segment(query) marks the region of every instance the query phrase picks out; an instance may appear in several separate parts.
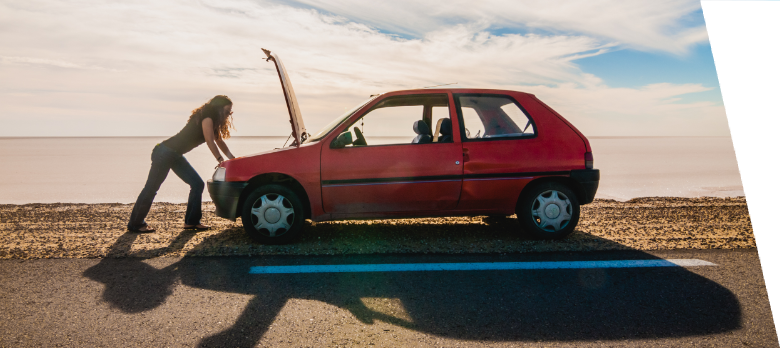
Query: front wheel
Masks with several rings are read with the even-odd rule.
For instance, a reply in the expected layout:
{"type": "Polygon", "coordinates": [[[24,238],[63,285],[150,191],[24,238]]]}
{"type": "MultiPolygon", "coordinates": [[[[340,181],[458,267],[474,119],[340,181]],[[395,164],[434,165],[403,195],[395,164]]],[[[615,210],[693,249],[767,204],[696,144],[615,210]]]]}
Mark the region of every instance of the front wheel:
{"type": "Polygon", "coordinates": [[[244,203],[242,211],[242,223],[245,230],[253,240],[263,244],[284,244],[289,243],[301,236],[304,218],[303,206],[297,194],[284,186],[271,184],[258,187],[249,195],[244,203]]]}
{"type": "Polygon", "coordinates": [[[576,195],[566,186],[558,183],[550,182],[534,186],[522,195],[516,209],[517,218],[524,230],[534,237],[541,239],[556,239],[563,238],[572,233],[578,222],[580,213],[580,207],[576,195]]]}

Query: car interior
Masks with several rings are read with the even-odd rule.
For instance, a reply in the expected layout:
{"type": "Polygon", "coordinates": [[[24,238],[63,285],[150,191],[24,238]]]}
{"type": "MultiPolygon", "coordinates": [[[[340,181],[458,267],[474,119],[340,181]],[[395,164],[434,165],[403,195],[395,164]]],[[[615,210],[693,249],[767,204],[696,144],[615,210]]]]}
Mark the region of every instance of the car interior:
{"type": "Polygon", "coordinates": [[[531,136],[535,134],[535,130],[531,118],[509,98],[501,96],[459,96],[459,100],[465,128],[466,137],[470,139],[522,136],[531,136]],[[522,127],[517,125],[522,123],[522,127]],[[470,131],[469,129],[477,131],[470,131]]]}
{"type": "Polygon", "coordinates": [[[434,134],[433,142],[453,142],[452,133],[452,124],[450,118],[441,118],[437,121],[436,130],[434,134]]]}
{"type": "MultiPolygon", "coordinates": [[[[361,118],[350,126],[353,142],[347,146],[351,147],[385,145],[442,143],[453,141],[453,130],[447,95],[429,94],[425,95],[400,96],[388,98],[375,106],[361,118]],[[412,124],[411,133],[407,127],[408,123],[412,124]]],[[[532,119],[509,97],[497,95],[459,95],[458,99],[464,124],[464,132],[466,139],[479,139],[534,136],[536,132],[532,119]]]]}
{"type": "Polygon", "coordinates": [[[413,144],[429,143],[433,142],[433,138],[431,135],[431,131],[427,123],[423,120],[416,120],[413,125],[413,130],[417,135],[412,141],[413,144]]]}
{"type": "Polygon", "coordinates": [[[423,95],[403,96],[388,98],[374,107],[350,126],[354,141],[347,147],[353,147],[377,145],[410,144],[421,144],[441,142],[452,142],[452,123],[449,117],[449,99],[447,95],[441,94],[429,94],[423,95]],[[412,123],[411,131],[402,125],[412,123]],[[437,120],[435,128],[432,129],[433,120],[437,120]]]}

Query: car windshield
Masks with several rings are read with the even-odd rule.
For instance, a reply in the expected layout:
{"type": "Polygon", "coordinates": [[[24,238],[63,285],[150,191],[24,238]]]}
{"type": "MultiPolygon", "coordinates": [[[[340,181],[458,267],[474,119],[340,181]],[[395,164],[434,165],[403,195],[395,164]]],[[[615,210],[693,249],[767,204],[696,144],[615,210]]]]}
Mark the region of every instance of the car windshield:
{"type": "Polygon", "coordinates": [[[304,143],[307,143],[320,140],[328,134],[351,116],[358,110],[362,107],[376,98],[378,96],[372,96],[372,97],[361,103],[356,106],[335,119],[312,136],[307,139],[304,143]]]}

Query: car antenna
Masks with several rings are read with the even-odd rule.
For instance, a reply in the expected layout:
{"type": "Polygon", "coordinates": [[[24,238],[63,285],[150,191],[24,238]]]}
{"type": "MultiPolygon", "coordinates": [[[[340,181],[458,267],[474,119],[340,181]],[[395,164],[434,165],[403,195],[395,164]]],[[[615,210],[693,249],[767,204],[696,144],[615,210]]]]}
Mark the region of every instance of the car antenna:
{"type": "Polygon", "coordinates": [[[450,85],[458,84],[458,82],[453,82],[455,83],[449,83],[437,85],[432,86],[420,87],[420,89],[429,88],[445,86],[450,85]]]}

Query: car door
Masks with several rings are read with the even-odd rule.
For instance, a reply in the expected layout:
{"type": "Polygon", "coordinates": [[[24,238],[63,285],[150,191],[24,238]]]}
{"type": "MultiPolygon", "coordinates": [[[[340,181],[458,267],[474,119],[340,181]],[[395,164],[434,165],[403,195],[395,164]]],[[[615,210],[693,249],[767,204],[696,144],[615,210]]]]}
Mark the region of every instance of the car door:
{"type": "Polygon", "coordinates": [[[567,153],[567,143],[559,141],[553,131],[540,134],[540,129],[545,125],[543,117],[532,117],[533,113],[529,113],[529,106],[539,115],[543,110],[540,105],[533,104],[528,100],[523,100],[528,105],[522,106],[513,96],[498,94],[453,94],[462,128],[460,129],[464,156],[464,179],[458,209],[462,210],[513,213],[519,194],[527,183],[540,176],[555,175],[568,175],[569,162],[561,162],[562,153],[567,153]]]}
{"type": "Polygon", "coordinates": [[[362,115],[356,116],[351,124],[341,130],[352,133],[355,143],[342,148],[333,148],[328,144],[323,144],[321,162],[322,193],[324,210],[329,213],[340,214],[370,214],[448,210],[456,208],[461,189],[462,171],[462,149],[460,143],[453,142],[452,137],[436,137],[433,132],[439,120],[451,122],[451,96],[445,93],[431,93],[411,95],[387,96],[362,115]],[[425,126],[434,129],[426,131],[425,126]],[[415,121],[418,127],[414,128],[415,121]]]}

